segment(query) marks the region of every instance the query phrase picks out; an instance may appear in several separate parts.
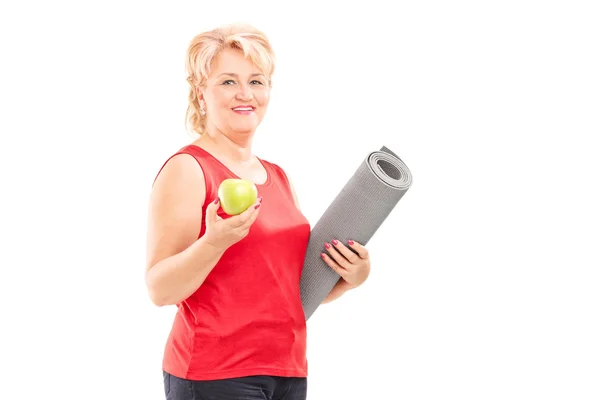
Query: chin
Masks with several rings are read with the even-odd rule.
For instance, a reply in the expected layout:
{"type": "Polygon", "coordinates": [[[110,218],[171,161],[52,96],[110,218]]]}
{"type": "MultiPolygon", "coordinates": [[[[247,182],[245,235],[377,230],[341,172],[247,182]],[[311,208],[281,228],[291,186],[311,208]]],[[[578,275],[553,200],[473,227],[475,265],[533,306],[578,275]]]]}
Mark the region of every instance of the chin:
{"type": "Polygon", "coordinates": [[[232,125],[231,128],[232,131],[239,134],[251,134],[257,129],[258,125],[256,124],[241,124],[239,125],[232,125]]]}

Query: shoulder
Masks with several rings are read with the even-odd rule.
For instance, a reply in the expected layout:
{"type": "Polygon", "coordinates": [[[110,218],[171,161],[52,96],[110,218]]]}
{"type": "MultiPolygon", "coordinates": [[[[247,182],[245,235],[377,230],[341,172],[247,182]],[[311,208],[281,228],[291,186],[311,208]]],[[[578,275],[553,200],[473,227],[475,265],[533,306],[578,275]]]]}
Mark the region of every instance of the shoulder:
{"type": "Polygon", "coordinates": [[[161,174],[172,174],[175,172],[197,172],[202,171],[202,164],[200,159],[202,158],[203,154],[196,146],[187,145],[180,148],[167,157],[158,171],[155,177],[155,182],[161,174]]]}
{"type": "Polygon", "coordinates": [[[167,192],[174,191],[193,191],[204,190],[205,179],[202,167],[198,159],[185,148],[183,148],[168,157],[159,169],[154,179],[153,186],[153,191],[163,191],[167,192]]]}
{"type": "Polygon", "coordinates": [[[278,164],[274,162],[260,159],[272,168],[274,172],[278,175],[278,177],[286,183],[289,190],[291,194],[298,209],[300,209],[300,206],[297,194],[296,193],[295,187],[292,181],[288,175],[282,167],[278,164]]]}
{"type": "Polygon", "coordinates": [[[277,163],[260,158],[259,158],[263,163],[270,167],[272,171],[276,174],[282,179],[286,181],[286,183],[289,183],[289,179],[287,174],[283,168],[277,163]]]}

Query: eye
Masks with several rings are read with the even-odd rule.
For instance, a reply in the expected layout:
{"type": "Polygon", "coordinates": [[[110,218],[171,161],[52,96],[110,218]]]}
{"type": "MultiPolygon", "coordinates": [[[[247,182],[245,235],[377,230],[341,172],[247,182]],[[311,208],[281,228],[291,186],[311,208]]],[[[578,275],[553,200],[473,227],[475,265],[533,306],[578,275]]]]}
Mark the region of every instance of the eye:
{"type": "Polygon", "coordinates": [[[254,80],[250,82],[253,83],[255,82],[260,85],[264,85],[262,81],[257,80],[254,80]]]}
{"type": "Polygon", "coordinates": [[[234,81],[229,79],[230,80],[225,80],[223,83],[223,85],[228,85],[229,83],[233,83],[231,84],[235,83],[234,81]]]}

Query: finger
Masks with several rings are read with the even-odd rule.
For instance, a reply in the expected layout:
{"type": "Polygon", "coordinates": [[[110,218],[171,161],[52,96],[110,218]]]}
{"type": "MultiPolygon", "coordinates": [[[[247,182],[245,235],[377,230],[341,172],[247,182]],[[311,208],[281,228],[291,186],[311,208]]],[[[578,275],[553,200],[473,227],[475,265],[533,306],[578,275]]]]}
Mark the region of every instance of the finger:
{"type": "Polygon", "coordinates": [[[247,221],[246,226],[250,226],[251,225],[255,222],[258,217],[260,213],[261,208],[261,204],[259,202],[255,207],[254,206],[255,210],[252,214],[249,220],[247,221]]]}
{"type": "Polygon", "coordinates": [[[349,261],[338,252],[334,246],[327,242],[325,242],[325,248],[331,258],[336,261],[339,266],[345,269],[349,269],[350,265],[349,261]]]}
{"type": "Polygon", "coordinates": [[[349,262],[353,264],[355,263],[359,260],[359,256],[347,247],[340,241],[335,239],[333,239],[331,243],[333,244],[340,254],[346,258],[349,262]]]}
{"type": "Polygon", "coordinates": [[[208,205],[206,211],[206,216],[205,218],[208,224],[215,224],[218,219],[217,211],[219,207],[220,202],[218,197],[208,205]]]}
{"type": "Polygon", "coordinates": [[[232,222],[235,227],[241,227],[246,225],[250,222],[254,222],[251,220],[254,214],[258,213],[258,209],[259,209],[261,204],[262,198],[258,198],[256,202],[239,215],[232,218],[232,222]]]}
{"type": "Polygon", "coordinates": [[[347,274],[347,270],[342,267],[334,260],[331,257],[324,253],[321,253],[321,257],[325,262],[328,266],[329,266],[339,275],[343,277],[347,274]]]}
{"type": "Polygon", "coordinates": [[[241,227],[241,229],[245,230],[249,229],[252,224],[256,221],[260,212],[260,204],[256,204],[258,205],[253,206],[253,211],[250,215],[250,216],[244,223],[241,227]]]}
{"type": "Polygon", "coordinates": [[[351,249],[355,250],[360,258],[365,259],[369,257],[369,253],[366,247],[365,247],[361,244],[357,242],[352,240],[348,240],[348,243],[351,249]]]}

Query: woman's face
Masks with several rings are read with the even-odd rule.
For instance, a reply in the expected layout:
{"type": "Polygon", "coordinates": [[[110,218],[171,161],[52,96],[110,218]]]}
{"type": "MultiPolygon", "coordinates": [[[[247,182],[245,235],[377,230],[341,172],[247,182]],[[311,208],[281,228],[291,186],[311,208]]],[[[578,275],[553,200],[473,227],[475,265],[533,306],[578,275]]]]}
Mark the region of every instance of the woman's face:
{"type": "Polygon", "coordinates": [[[261,122],[266,112],[270,96],[270,86],[267,77],[263,75],[256,65],[244,57],[242,52],[231,49],[224,49],[215,59],[211,69],[211,73],[204,87],[199,90],[200,103],[205,109],[207,120],[207,128],[214,127],[226,135],[231,134],[252,134],[261,122]]]}

